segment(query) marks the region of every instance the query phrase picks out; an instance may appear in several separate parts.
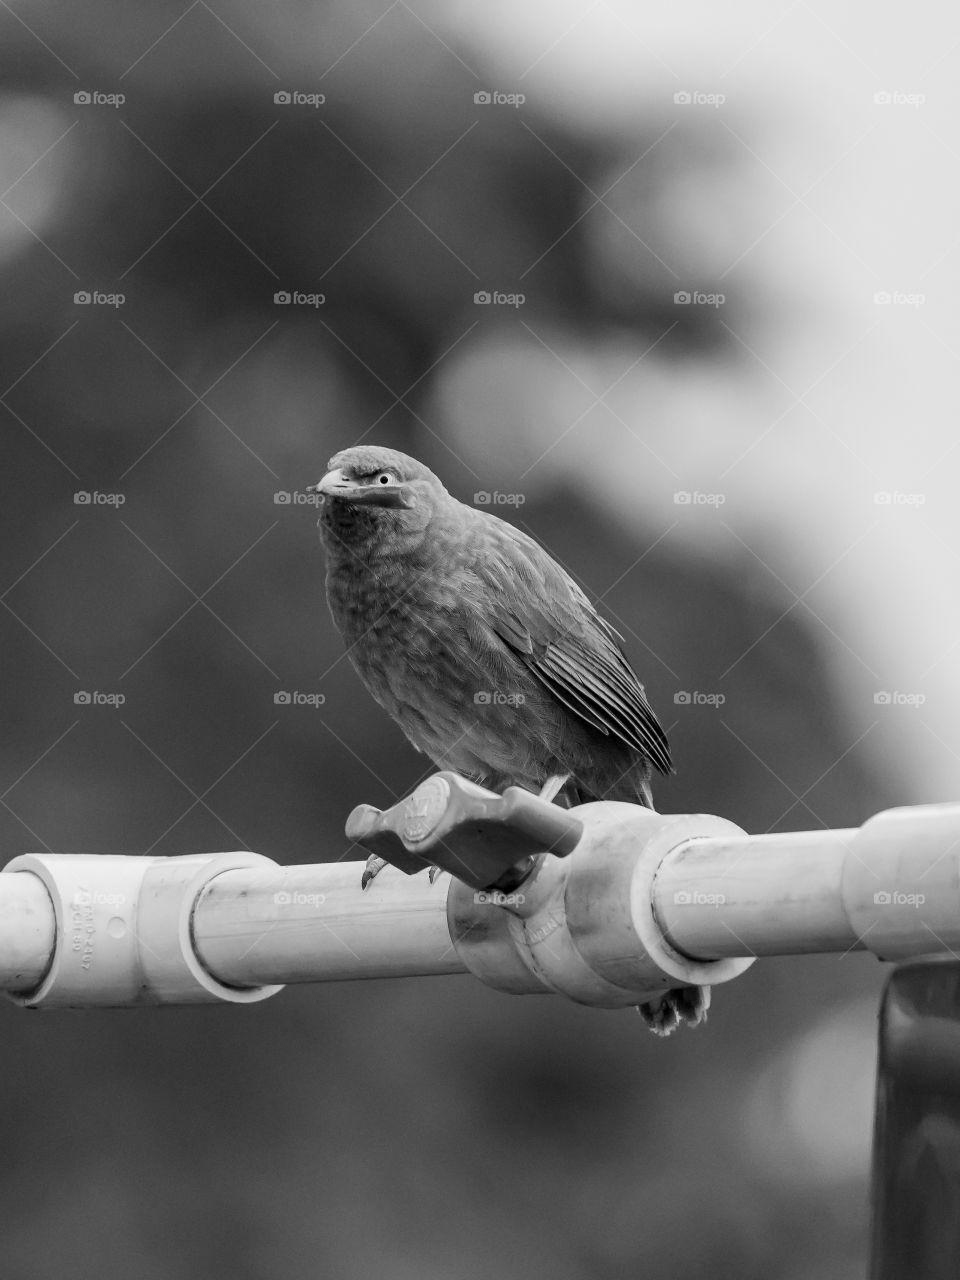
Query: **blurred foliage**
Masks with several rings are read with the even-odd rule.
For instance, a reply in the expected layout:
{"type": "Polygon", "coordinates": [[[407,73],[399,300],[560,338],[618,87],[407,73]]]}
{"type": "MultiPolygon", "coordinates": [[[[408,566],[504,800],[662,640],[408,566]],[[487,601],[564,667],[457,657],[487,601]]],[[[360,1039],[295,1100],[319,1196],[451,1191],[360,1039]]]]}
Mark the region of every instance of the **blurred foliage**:
{"type": "MultiPolygon", "coordinates": [[[[561,324],[599,344],[611,333],[640,352],[674,323],[672,281],[646,246],[665,243],[710,286],[701,217],[675,217],[683,179],[697,192],[708,169],[734,187],[730,157],[686,124],[617,191],[617,222],[585,196],[583,182],[602,192],[663,130],[654,117],[602,140],[556,112],[476,109],[468,43],[449,50],[406,5],[396,6],[350,51],[378,12],[312,3],[270,8],[91,2],[82,9],[41,2],[23,14],[49,51],[8,11],[0,15],[7,211],[0,212],[0,313],[6,529],[3,842],[8,856],[32,848],[173,854],[244,846],[285,862],[349,857],[341,825],[356,802],[386,803],[408,790],[425,766],[358,685],[327,614],[312,509],[273,500],[317,478],[330,454],[364,436],[423,456],[463,498],[473,483],[431,396],[442,360],[496,327],[561,324]],[[473,306],[477,289],[526,292],[522,319],[473,306]],[[322,109],[273,103],[275,90],[293,85],[328,96],[322,109]],[[274,706],[278,688],[324,692],[323,709],[274,706]],[[124,692],[122,708],[75,706],[77,689],[124,692]],[[72,102],[82,87],[126,94],[122,108],[72,102]],[[277,290],[324,293],[322,307],[274,305],[277,290]],[[125,294],[122,307],[74,304],[78,290],[125,294]],[[74,504],[79,490],[124,496],[123,506],[74,504]]],[[[783,1120],[789,1083],[773,1054],[878,986],[878,968],[858,958],[763,963],[716,997],[708,1026],[659,1044],[630,1016],[498,995],[465,978],[315,987],[252,1008],[6,1016],[4,1145],[5,1271],[28,1280],[92,1266],[101,1277],[521,1277],[826,1277],[858,1275],[865,1242],[865,1178],[827,1150],[818,1176],[797,1185],[798,1133],[783,1120]],[[771,1103],[758,1122],[754,1099],[761,1080],[771,1103]]],[[[800,620],[744,566],[736,575],[630,528],[573,475],[545,488],[531,475],[521,521],[605,603],[672,737],[679,775],[657,791],[664,809],[723,813],[751,830],[852,824],[900,798],[850,754],[823,658],[800,620]],[[674,706],[677,688],[716,689],[724,676],[725,708],[674,706]]],[[[674,377],[737,360],[723,327],[705,308],[689,308],[662,343],[674,377]]],[[[843,1016],[828,1023],[831,1038],[854,1034],[843,1016]]],[[[598,469],[631,464],[601,455],[598,469]]]]}

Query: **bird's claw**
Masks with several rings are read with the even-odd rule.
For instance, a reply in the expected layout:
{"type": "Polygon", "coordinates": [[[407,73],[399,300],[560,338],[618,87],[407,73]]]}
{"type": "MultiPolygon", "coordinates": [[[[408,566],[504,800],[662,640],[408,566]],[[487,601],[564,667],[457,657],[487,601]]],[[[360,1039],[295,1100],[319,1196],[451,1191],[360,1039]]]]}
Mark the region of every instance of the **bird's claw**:
{"type": "MultiPolygon", "coordinates": [[[[364,871],[361,878],[361,889],[366,890],[376,877],[388,863],[385,859],[371,854],[367,859],[364,871]]],[[[428,874],[430,885],[434,884],[442,872],[442,868],[434,865],[429,868],[428,874]]]]}
{"type": "Polygon", "coordinates": [[[706,1021],[710,1003],[710,988],[694,986],[670,990],[651,1002],[637,1007],[637,1011],[650,1030],[662,1037],[670,1035],[682,1022],[694,1026],[706,1021]]]}
{"type": "Polygon", "coordinates": [[[365,869],[361,878],[361,890],[367,889],[374,879],[387,864],[386,860],[375,855],[370,855],[366,862],[365,869]]]}

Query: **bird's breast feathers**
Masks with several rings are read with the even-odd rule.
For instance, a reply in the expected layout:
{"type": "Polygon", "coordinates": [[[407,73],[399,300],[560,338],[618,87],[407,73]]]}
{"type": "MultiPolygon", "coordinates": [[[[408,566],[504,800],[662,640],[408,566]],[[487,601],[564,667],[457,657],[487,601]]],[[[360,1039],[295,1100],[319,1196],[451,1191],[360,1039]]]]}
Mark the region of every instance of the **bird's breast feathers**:
{"type": "Polygon", "coordinates": [[[432,573],[402,587],[372,574],[350,574],[344,582],[328,579],[328,594],[334,618],[347,646],[350,659],[370,693],[397,722],[417,748],[450,767],[475,775],[488,774],[491,760],[505,761],[517,775],[534,771],[535,739],[554,725],[556,714],[532,675],[506,653],[501,640],[484,621],[470,599],[449,578],[441,579],[432,573]]]}

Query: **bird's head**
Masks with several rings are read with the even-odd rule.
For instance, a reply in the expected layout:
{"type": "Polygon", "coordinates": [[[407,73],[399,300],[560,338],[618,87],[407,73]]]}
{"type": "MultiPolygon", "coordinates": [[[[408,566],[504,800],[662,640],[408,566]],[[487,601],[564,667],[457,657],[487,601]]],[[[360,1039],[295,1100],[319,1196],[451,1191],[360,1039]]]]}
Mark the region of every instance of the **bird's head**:
{"type": "Polygon", "coordinates": [[[308,487],[308,491],[318,494],[323,500],[320,526],[335,534],[338,540],[353,543],[380,539],[397,534],[418,535],[428,526],[439,503],[448,496],[441,482],[428,468],[410,456],[385,447],[363,445],[342,450],[329,460],[327,473],[317,483],[308,487]]]}

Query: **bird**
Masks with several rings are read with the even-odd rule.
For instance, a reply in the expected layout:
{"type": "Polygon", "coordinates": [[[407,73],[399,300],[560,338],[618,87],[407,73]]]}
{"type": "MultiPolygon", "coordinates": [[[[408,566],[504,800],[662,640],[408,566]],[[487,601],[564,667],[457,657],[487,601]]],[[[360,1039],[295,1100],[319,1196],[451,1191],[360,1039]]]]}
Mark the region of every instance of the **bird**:
{"type": "MultiPolygon", "coordinates": [[[[623,637],[599,613],[567,571],[531,536],[481,506],[459,502],[425,464],[395,449],[360,444],[334,454],[322,479],[307,488],[321,499],[318,526],[326,558],[326,599],[348,656],[365,687],[416,748],[441,769],[451,769],[495,791],[516,785],[568,806],[601,800],[628,801],[653,809],[651,775],[673,772],[668,741],[623,650],[623,637]]],[[[710,988],[689,987],[670,990],[639,1010],[652,1030],[666,1035],[682,1022],[695,1025],[706,1018],[710,988]]],[[[371,858],[363,879],[364,888],[384,863],[371,858]]]]}

